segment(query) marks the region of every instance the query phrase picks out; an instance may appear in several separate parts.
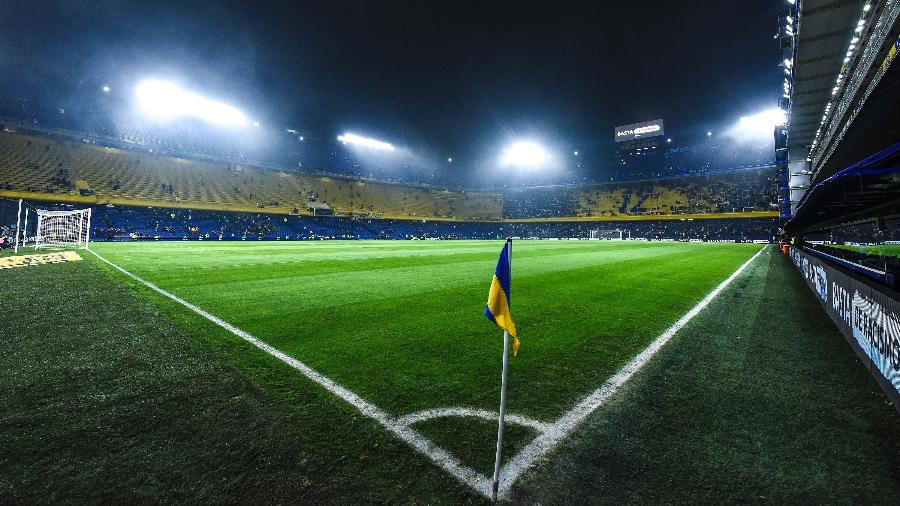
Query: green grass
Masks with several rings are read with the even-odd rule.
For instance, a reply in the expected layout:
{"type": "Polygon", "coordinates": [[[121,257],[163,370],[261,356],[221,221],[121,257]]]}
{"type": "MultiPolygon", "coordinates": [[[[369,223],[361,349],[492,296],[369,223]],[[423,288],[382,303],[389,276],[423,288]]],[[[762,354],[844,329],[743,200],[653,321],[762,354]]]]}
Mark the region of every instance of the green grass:
{"type": "Polygon", "coordinates": [[[834,248],[849,250],[874,256],[883,256],[900,257],[900,244],[859,245],[843,245],[833,244],[827,246],[834,248]]]}
{"type": "Polygon", "coordinates": [[[21,255],[29,255],[37,253],[41,253],[42,251],[36,250],[32,247],[27,247],[25,248],[19,248],[18,252],[14,252],[15,250],[11,248],[5,249],[0,250],[0,257],[14,256],[21,255]]]}
{"type": "MultiPolygon", "coordinates": [[[[0,402],[13,408],[0,415],[0,502],[87,501],[426,503],[484,502],[481,498],[361,414],[297,372],[191,312],[87,256],[84,262],[0,271],[11,287],[2,327],[10,329],[13,315],[24,315],[0,362],[0,402]]],[[[897,462],[896,417],[864,370],[809,297],[791,313],[792,296],[808,294],[786,262],[775,277],[766,257],[722,294],[731,310],[716,302],[680,335],[583,430],[516,486],[516,502],[623,502],[632,497],[665,502],[724,497],[749,501],[759,492],[782,498],[815,473],[792,465],[797,430],[833,431],[832,437],[805,437],[806,449],[830,471],[844,464],[850,448],[860,448],[859,458],[880,462],[897,462]],[[760,480],[760,449],[771,448],[779,480],[760,480]],[[785,340],[778,328],[802,325],[818,313],[817,323],[797,341],[785,340]],[[689,479],[687,468],[719,480],[713,488],[689,479]],[[791,391],[808,396],[782,417],[791,391]],[[647,490],[637,496],[611,479],[647,490]],[[826,391],[814,370],[828,369],[826,391]],[[679,469],[653,468],[656,458],[679,469]],[[810,421],[823,413],[845,413],[810,421]],[[747,341],[731,339],[737,330],[747,341]]],[[[395,416],[436,407],[498,408],[501,333],[480,315],[501,242],[378,242],[342,243],[140,243],[91,245],[102,256],[253,334],[306,363],[395,416]]],[[[511,364],[509,411],[551,422],[606,379],[759,249],[759,245],[615,242],[516,242],[513,253],[513,307],[523,347],[511,364]]],[[[496,426],[476,418],[445,418],[416,424],[416,428],[479,472],[490,473],[496,426]]],[[[859,500],[878,498],[875,492],[891,474],[882,471],[855,488],[859,500]]],[[[510,425],[506,455],[515,452],[534,435],[528,430],[510,425]]],[[[808,496],[827,499],[828,485],[814,480],[807,488],[808,496]]],[[[840,486],[859,473],[824,473],[840,486]]]]}
{"type": "Polygon", "coordinates": [[[331,503],[482,502],[480,498],[385,432],[377,424],[301,377],[293,370],[171,302],[105,274],[93,261],[0,270],[3,282],[19,288],[6,291],[0,325],[4,329],[0,371],[0,504],[61,502],[94,503],[176,502],[183,503],[331,503]]]}
{"type": "MultiPolygon", "coordinates": [[[[481,315],[501,242],[373,242],[350,246],[340,243],[205,243],[97,244],[98,253],[128,270],[201,307],[302,361],[394,415],[401,415],[427,408],[458,406],[496,410],[498,400],[498,376],[502,334],[481,315]]],[[[522,342],[521,352],[511,363],[510,411],[552,421],[619,368],[760,248],[756,245],[522,241],[514,245],[512,303],[522,342]]]]}
{"type": "Polygon", "coordinates": [[[788,258],[771,250],[680,333],[632,380],[628,388],[599,410],[544,463],[522,479],[529,485],[518,488],[513,501],[528,504],[756,503],[898,504],[900,492],[900,417],[825,313],[788,258]]]}

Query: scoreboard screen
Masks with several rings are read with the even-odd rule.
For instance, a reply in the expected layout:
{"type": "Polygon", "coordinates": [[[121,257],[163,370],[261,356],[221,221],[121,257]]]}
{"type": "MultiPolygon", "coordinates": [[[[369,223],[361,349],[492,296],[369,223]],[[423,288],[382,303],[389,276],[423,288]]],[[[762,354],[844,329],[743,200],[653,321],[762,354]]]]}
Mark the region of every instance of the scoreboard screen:
{"type": "Polygon", "coordinates": [[[620,142],[649,137],[659,136],[664,135],[664,123],[661,118],[656,120],[633,124],[615,127],[615,141],[620,142]]]}

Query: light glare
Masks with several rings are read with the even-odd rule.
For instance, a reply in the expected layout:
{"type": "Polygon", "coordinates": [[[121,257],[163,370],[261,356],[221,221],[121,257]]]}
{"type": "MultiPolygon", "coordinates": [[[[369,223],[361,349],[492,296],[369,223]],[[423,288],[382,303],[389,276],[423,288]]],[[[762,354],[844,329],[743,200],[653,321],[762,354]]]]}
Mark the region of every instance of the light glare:
{"type": "Polygon", "coordinates": [[[500,161],[502,166],[507,167],[528,168],[532,169],[542,167],[550,157],[543,147],[533,142],[525,141],[521,141],[513,144],[507,148],[503,153],[500,161]]]}
{"type": "Polygon", "coordinates": [[[247,120],[243,113],[229,105],[209,99],[183,89],[172,83],[159,80],[146,80],[139,84],[136,90],[137,103],[144,113],[157,118],[164,119],[183,117],[194,117],[217,125],[244,125],[247,120]]]}
{"type": "Polygon", "coordinates": [[[374,139],[364,137],[351,133],[346,133],[338,136],[338,140],[345,144],[351,144],[371,148],[377,150],[395,151],[395,147],[392,144],[374,139]]]}
{"type": "Polygon", "coordinates": [[[740,118],[740,124],[743,129],[767,133],[777,126],[786,124],[787,119],[784,111],[780,108],[776,108],[753,115],[740,118]]]}

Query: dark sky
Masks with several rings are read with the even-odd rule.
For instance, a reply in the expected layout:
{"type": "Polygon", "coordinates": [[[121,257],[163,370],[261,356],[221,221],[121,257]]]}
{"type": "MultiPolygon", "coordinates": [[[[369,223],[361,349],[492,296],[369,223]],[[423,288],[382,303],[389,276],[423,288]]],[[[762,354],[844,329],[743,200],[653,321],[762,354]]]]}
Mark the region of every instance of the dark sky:
{"type": "Polygon", "coordinates": [[[609,148],[613,126],[664,117],[669,136],[686,138],[760,110],[775,107],[780,85],[777,41],[772,39],[784,0],[602,1],[583,2],[347,1],[305,2],[173,1],[80,1],[0,0],[0,98],[24,97],[70,105],[109,83],[117,94],[128,95],[137,81],[147,76],[174,77],[192,88],[231,102],[265,124],[299,127],[328,138],[346,129],[379,136],[399,145],[422,146],[438,154],[465,160],[486,156],[505,137],[533,135],[561,148],[592,152],[609,148]]]}

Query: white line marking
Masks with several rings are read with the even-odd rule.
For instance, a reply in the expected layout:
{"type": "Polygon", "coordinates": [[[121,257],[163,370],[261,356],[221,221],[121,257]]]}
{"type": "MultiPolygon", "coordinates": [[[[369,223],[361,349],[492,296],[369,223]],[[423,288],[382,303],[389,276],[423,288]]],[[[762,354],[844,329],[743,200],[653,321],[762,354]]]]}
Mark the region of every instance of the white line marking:
{"type": "MultiPolygon", "coordinates": [[[[88,250],[97,258],[129,277],[162,295],[175,301],[282,361],[378,422],[399,438],[430,459],[443,469],[487,498],[491,497],[491,479],[461,464],[459,460],[412,428],[410,424],[439,416],[475,416],[495,420],[499,415],[488,411],[459,408],[441,408],[422,411],[396,418],[296,359],[285,354],[246,332],[111,262],[92,250],[88,250]]],[[[535,428],[542,433],[502,467],[498,497],[506,498],[516,480],[538,460],[551,450],[611,396],[639,370],[683,327],[701,311],[752,262],[764,251],[764,247],[742,265],[687,313],[600,387],[551,424],[516,416],[516,421],[509,417],[511,422],[535,428]]]]}
{"type": "Polygon", "coordinates": [[[513,484],[526,470],[568,436],[582,422],[608,399],[639,370],[683,327],[698,314],[750,264],[764,251],[764,247],[742,265],[695,306],[664,332],[599,388],[582,400],[552,424],[548,431],[542,433],[505,464],[502,471],[499,492],[499,497],[506,498],[513,484]]]}
{"type": "Polygon", "coordinates": [[[180,304],[285,363],[356,408],[363,414],[375,420],[399,438],[429,458],[443,469],[487,498],[491,498],[491,479],[463,465],[452,455],[404,423],[402,423],[386,412],[296,359],[287,355],[248,333],[167,291],[137,276],[90,250],[97,258],[134,280],[164,296],[180,304]]]}
{"type": "MultiPolygon", "coordinates": [[[[417,423],[435,418],[448,417],[475,417],[495,422],[499,419],[499,413],[495,411],[461,408],[434,408],[420,411],[406,415],[398,419],[397,422],[407,426],[417,423]]],[[[531,428],[540,433],[547,431],[551,425],[546,423],[520,415],[506,414],[504,419],[514,424],[531,428]]]]}

